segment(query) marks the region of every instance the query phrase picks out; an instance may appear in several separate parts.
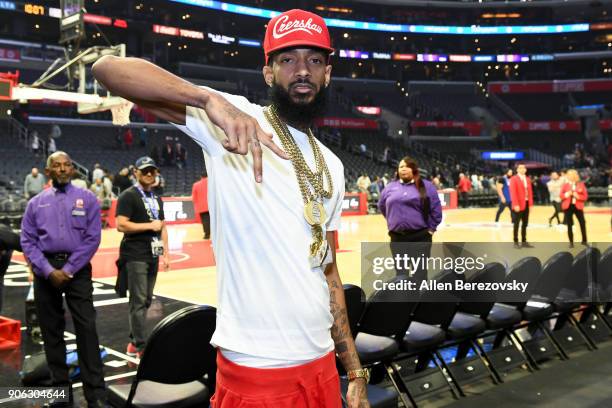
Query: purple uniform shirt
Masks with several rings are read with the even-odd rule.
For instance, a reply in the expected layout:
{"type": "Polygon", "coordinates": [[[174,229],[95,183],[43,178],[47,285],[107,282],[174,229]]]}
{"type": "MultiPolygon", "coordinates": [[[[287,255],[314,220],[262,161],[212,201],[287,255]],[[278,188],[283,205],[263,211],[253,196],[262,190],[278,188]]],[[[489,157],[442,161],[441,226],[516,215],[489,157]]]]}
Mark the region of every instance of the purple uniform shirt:
{"type": "Polygon", "coordinates": [[[71,253],[62,270],[69,274],[73,275],[85,266],[91,259],[95,253],[100,243],[101,237],[100,207],[94,194],[90,191],[74,187],[69,183],[65,188],[65,192],[50,188],[40,193],[29,202],[24,215],[21,227],[21,242],[24,254],[31,263],[35,274],[45,278],[55,269],[45,257],[43,253],[71,253]]]}
{"type": "Polygon", "coordinates": [[[414,183],[402,183],[398,181],[391,182],[386,186],[381,195],[378,205],[381,212],[385,217],[387,221],[389,231],[420,230],[426,228],[434,232],[442,219],[442,209],[436,188],[430,181],[423,180],[426,189],[426,193],[430,200],[430,207],[429,216],[427,222],[424,220],[420,196],[419,192],[414,183]]]}

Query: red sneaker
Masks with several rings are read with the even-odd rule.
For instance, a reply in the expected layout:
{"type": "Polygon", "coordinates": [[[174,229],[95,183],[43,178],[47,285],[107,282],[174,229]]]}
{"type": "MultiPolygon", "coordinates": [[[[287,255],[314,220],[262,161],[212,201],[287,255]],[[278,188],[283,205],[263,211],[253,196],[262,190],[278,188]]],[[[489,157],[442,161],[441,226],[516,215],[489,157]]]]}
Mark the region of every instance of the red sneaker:
{"type": "Polygon", "coordinates": [[[131,342],[129,344],[128,342],[126,353],[128,356],[133,357],[140,358],[142,354],[142,352],[138,350],[136,346],[131,342]]]}

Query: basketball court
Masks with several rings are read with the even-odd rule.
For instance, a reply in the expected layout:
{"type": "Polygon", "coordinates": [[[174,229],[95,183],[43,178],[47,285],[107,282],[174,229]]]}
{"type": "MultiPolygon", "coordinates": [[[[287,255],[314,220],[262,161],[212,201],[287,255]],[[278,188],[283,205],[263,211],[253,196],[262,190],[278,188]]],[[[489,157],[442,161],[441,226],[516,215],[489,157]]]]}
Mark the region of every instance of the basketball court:
{"type": "MultiPolygon", "coordinates": [[[[196,224],[169,225],[169,235],[171,255],[171,271],[159,273],[155,289],[156,295],[191,303],[216,305],[216,269],[211,241],[202,241],[202,225],[196,224]]],[[[434,237],[434,242],[512,242],[512,228],[509,212],[503,213],[499,226],[493,221],[497,208],[472,208],[466,209],[445,210],[443,221],[434,237]]],[[[337,259],[340,273],[344,283],[360,284],[361,260],[361,242],[388,242],[388,238],[385,220],[382,215],[343,216],[339,233],[339,248],[337,252],[337,259]]],[[[115,262],[118,257],[119,245],[122,234],[113,229],[104,229],[101,245],[93,260],[95,280],[107,284],[114,285],[116,274],[115,262]]],[[[567,243],[567,233],[564,225],[548,227],[547,219],[552,213],[552,207],[537,206],[532,209],[528,231],[528,240],[533,243],[567,243]]],[[[610,218],[612,210],[602,207],[588,207],[585,212],[589,242],[612,243],[612,233],[610,229],[610,218]]],[[[573,249],[567,249],[575,255],[584,249],[578,245],[573,249]]]]}

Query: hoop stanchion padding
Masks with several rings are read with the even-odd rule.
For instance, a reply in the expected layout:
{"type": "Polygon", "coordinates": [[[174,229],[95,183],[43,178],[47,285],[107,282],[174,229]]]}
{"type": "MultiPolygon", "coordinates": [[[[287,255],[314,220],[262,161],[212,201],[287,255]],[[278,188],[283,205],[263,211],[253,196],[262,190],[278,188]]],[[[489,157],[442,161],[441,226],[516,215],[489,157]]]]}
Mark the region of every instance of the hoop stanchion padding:
{"type": "Polygon", "coordinates": [[[12,349],[16,348],[20,346],[21,338],[21,325],[20,321],[11,319],[4,317],[0,316],[0,350],[5,350],[12,349]]]}

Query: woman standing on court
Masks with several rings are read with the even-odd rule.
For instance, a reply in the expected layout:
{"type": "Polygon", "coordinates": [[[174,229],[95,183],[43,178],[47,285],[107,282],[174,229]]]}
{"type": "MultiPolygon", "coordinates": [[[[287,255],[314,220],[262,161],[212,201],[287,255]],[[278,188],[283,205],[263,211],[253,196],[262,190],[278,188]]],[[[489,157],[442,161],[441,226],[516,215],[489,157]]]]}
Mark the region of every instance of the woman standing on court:
{"type": "MultiPolygon", "coordinates": [[[[442,219],[442,209],[436,188],[430,181],[422,179],[419,174],[418,163],[406,155],[399,163],[396,179],[389,183],[382,193],[378,205],[379,209],[387,221],[390,239],[392,243],[421,242],[430,244],[423,246],[411,246],[418,252],[410,255],[417,256],[424,255],[429,256],[433,235],[442,219]]],[[[392,244],[393,253],[395,251],[392,244]]]]}
{"type": "Polygon", "coordinates": [[[580,226],[582,238],[582,244],[587,244],[587,240],[586,225],[583,211],[585,203],[588,198],[588,193],[585,185],[580,179],[578,172],[574,169],[569,169],[566,174],[567,182],[561,188],[560,196],[562,200],[561,206],[565,214],[565,221],[567,228],[570,247],[573,247],[573,217],[575,214],[580,226]]]}

